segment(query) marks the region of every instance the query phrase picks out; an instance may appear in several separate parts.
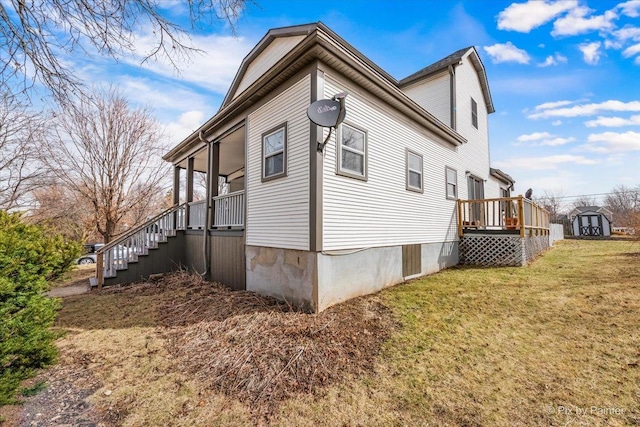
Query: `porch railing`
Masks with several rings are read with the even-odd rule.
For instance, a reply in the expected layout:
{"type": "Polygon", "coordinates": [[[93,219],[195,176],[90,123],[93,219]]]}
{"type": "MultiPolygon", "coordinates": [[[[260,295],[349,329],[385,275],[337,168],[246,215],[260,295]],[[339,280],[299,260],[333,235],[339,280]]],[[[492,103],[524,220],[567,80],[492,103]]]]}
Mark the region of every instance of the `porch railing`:
{"type": "Polygon", "coordinates": [[[204,228],[206,220],[206,207],[205,200],[200,201],[192,202],[188,203],[189,211],[189,221],[188,228],[192,229],[197,228],[204,228]]]}
{"type": "Polygon", "coordinates": [[[217,196],[213,198],[214,206],[214,216],[213,227],[238,227],[244,225],[244,216],[245,204],[244,199],[245,195],[245,191],[239,191],[227,195],[217,196]]]}
{"type": "Polygon", "coordinates": [[[165,241],[167,237],[174,236],[177,230],[184,229],[184,222],[187,205],[183,204],[171,208],[152,218],[138,227],[132,229],[101,248],[97,251],[96,278],[98,288],[101,289],[105,278],[115,277],[117,270],[126,269],[129,262],[136,262],[139,255],[147,255],[149,248],[157,248],[158,242],[165,241]]]}
{"type": "Polygon", "coordinates": [[[501,198],[470,200],[458,200],[458,233],[461,238],[465,230],[469,229],[480,230],[510,230],[517,231],[522,238],[527,234],[532,235],[549,234],[549,215],[548,211],[534,202],[521,196],[509,198],[501,198]]]}

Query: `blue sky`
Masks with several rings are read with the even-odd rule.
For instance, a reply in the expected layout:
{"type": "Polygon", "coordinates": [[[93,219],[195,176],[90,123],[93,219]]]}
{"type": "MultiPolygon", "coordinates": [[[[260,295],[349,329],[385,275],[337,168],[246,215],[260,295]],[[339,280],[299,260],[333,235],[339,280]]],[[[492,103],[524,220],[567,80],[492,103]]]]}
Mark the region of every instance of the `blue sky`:
{"type": "MultiPolygon", "coordinates": [[[[181,61],[181,74],[161,62],[147,62],[141,68],[140,59],[149,46],[146,34],[135,35],[140,56],[129,56],[117,63],[99,58],[74,58],[74,66],[87,81],[119,84],[132,101],[151,105],[160,122],[166,125],[172,146],[216,112],[242,59],[270,28],[321,21],[393,76],[400,79],[463,47],[475,45],[485,65],[496,111],[489,119],[492,164],[516,178],[516,193],[524,193],[530,186],[538,197],[547,191],[568,196],[606,193],[619,184],[630,186],[640,185],[640,7],[640,1],[589,1],[579,0],[514,2],[504,1],[294,1],[257,0],[249,5],[237,23],[235,38],[224,25],[194,29],[191,43],[207,52],[181,61]]],[[[166,3],[164,12],[179,19],[184,11],[180,2],[166,3]]]]}

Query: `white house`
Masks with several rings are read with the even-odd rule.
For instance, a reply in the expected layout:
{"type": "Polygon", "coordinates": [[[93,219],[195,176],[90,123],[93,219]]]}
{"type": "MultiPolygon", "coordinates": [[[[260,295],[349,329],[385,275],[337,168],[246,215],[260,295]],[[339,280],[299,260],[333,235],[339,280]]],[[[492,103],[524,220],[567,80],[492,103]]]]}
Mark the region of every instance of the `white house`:
{"type": "MultiPolygon", "coordinates": [[[[546,225],[537,206],[522,198],[509,198],[514,181],[508,174],[490,167],[488,131],[488,115],[494,111],[486,73],[475,47],[465,48],[401,80],[397,80],[320,22],[270,30],[244,59],[218,112],[163,157],[175,166],[175,209],[154,219],[167,234],[179,236],[155,257],[161,260],[153,272],[185,264],[237,289],[246,289],[288,300],[317,312],[338,302],[452,266],[459,263],[459,244],[465,232],[516,233],[515,239],[542,234],[546,225]],[[346,118],[334,131],[313,124],[306,115],[309,104],[346,91],[346,118]],[[207,172],[209,193],[203,202],[193,202],[193,171],[207,172]],[[186,177],[186,205],[179,205],[178,184],[186,177]],[[219,194],[218,178],[223,176],[231,192],[219,194]],[[322,151],[317,147],[329,137],[322,151]]],[[[152,273],[150,267],[128,265],[128,271],[117,272],[105,251],[103,283],[130,280],[152,273]]],[[[142,247],[136,251],[143,255],[149,251],[142,247]]],[[[142,230],[136,241],[144,241],[142,230]]]]}

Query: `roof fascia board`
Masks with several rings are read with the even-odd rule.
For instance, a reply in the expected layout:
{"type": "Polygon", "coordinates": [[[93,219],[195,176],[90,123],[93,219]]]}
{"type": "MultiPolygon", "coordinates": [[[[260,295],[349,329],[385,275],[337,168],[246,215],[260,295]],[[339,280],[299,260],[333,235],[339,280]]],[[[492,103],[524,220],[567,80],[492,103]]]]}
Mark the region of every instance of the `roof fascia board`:
{"type": "Polygon", "coordinates": [[[276,38],[287,37],[309,34],[317,29],[317,24],[313,23],[269,30],[265,36],[261,40],[244,58],[221,105],[221,109],[231,101],[249,66],[276,38]]]}

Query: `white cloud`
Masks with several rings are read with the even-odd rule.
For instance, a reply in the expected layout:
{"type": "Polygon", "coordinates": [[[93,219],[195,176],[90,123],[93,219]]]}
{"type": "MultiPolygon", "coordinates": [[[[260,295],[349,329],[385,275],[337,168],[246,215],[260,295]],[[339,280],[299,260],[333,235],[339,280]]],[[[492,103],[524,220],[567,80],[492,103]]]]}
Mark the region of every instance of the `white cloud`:
{"type": "Polygon", "coordinates": [[[626,2],[618,4],[617,8],[621,10],[623,14],[629,17],[636,18],[640,16],[640,0],[631,0],[626,2]]]}
{"type": "Polygon", "coordinates": [[[579,50],[583,53],[583,57],[585,62],[590,65],[595,65],[599,62],[601,51],[600,53],[601,42],[599,41],[597,42],[587,43],[579,45],[579,50]]]}
{"type": "Polygon", "coordinates": [[[598,153],[612,153],[621,152],[640,151],[640,132],[629,131],[624,133],[612,132],[606,132],[598,134],[591,134],[588,138],[588,143],[583,146],[586,150],[598,153]]]}
{"type": "Polygon", "coordinates": [[[564,138],[558,137],[547,132],[533,132],[535,133],[520,136],[515,140],[519,143],[531,142],[530,146],[559,146],[567,144],[576,140],[572,137],[568,138],[564,138]]]}
{"type": "Polygon", "coordinates": [[[640,101],[635,101],[625,102],[614,100],[611,100],[600,103],[595,103],[580,105],[564,108],[551,108],[538,112],[529,115],[528,118],[535,119],[557,117],[567,117],[588,116],[607,111],[620,111],[636,112],[640,111],[640,101]]]}
{"type": "Polygon", "coordinates": [[[533,29],[538,27],[546,23],[566,11],[574,8],[578,5],[577,0],[560,1],[554,2],[535,0],[530,0],[525,3],[513,3],[498,14],[498,29],[505,30],[510,30],[519,32],[528,33],[533,29]]]}
{"type": "Polygon", "coordinates": [[[554,54],[556,55],[551,55],[547,57],[543,63],[539,63],[538,66],[541,67],[545,67],[553,65],[557,65],[561,63],[566,63],[568,59],[564,56],[558,53],[554,54]]]}
{"type": "Polygon", "coordinates": [[[528,53],[524,50],[518,48],[509,41],[509,42],[502,44],[498,43],[491,46],[484,46],[484,50],[488,53],[494,63],[510,62],[514,62],[522,64],[528,64],[530,60],[528,53]]]}
{"type": "Polygon", "coordinates": [[[640,56],[637,56],[634,61],[634,62],[636,65],[640,65],[640,56]]]}
{"type": "Polygon", "coordinates": [[[199,36],[192,36],[190,42],[191,46],[202,51],[194,53],[188,58],[184,57],[176,59],[176,64],[180,70],[178,74],[172,64],[165,60],[148,60],[142,63],[145,56],[152,51],[156,40],[154,36],[148,33],[140,33],[135,35],[136,55],[124,56],[123,61],[130,64],[139,65],[148,70],[162,76],[181,79],[181,81],[193,83],[219,94],[225,94],[231,83],[244,56],[248,53],[252,46],[245,38],[215,35],[199,36]]]}
{"type": "Polygon", "coordinates": [[[630,39],[634,41],[640,41],[640,27],[626,26],[618,30],[611,32],[617,39],[621,41],[625,41],[630,39]]]}
{"type": "Polygon", "coordinates": [[[552,170],[557,169],[561,166],[566,164],[587,165],[599,164],[598,160],[591,159],[581,155],[560,154],[562,155],[557,155],[537,157],[528,157],[510,158],[503,161],[499,161],[495,162],[496,167],[501,168],[515,170],[552,170]]]}
{"type": "Polygon", "coordinates": [[[623,56],[628,58],[637,54],[640,53],[640,43],[638,43],[627,48],[622,52],[623,56]]]}
{"type": "Polygon", "coordinates": [[[522,135],[516,138],[517,141],[522,142],[536,141],[542,139],[548,138],[552,136],[552,135],[547,132],[533,132],[535,133],[522,135]]]}
{"type": "Polygon", "coordinates": [[[618,49],[622,48],[623,44],[620,42],[607,39],[607,40],[604,41],[604,48],[607,49],[618,49]]]}
{"type": "Polygon", "coordinates": [[[635,126],[640,126],[640,115],[634,115],[627,119],[619,117],[608,117],[600,116],[596,119],[588,121],[584,123],[586,127],[612,127],[635,126]]]}
{"type": "Polygon", "coordinates": [[[618,16],[614,11],[609,10],[602,15],[587,17],[593,10],[583,6],[579,6],[572,9],[567,16],[557,19],[554,23],[554,27],[551,33],[554,36],[568,36],[582,34],[593,31],[600,31],[611,30],[616,27],[613,22],[618,16]]]}
{"type": "Polygon", "coordinates": [[[200,126],[206,120],[204,111],[192,110],[181,114],[179,117],[177,122],[170,122],[165,127],[165,133],[175,142],[181,141],[188,136],[200,126]]]}
{"type": "Polygon", "coordinates": [[[563,100],[561,101],[555,101],[543,103],[536,106],[535,109],[537,111],[556,108],[573,104],[574,102],[575,101],[563,100]]]}
{"type": "Polygon", "coordinates": [[[563,122],[560,120],[556,120],[551,123],[553,127],[554,126],[558,126],[562,125],[563,122]]]}

